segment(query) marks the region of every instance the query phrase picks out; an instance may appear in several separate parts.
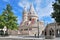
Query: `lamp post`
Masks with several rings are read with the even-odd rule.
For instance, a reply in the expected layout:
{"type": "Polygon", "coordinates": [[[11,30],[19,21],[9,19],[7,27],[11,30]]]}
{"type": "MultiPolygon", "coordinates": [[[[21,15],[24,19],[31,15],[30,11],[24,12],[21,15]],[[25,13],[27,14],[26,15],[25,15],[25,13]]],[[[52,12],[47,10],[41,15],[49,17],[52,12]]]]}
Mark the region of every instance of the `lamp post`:
{"type": "Polygon", "coordinates": [[[56,21],[55,24],[55,35],[54,35],[56,38],[56,21]]]}
{"type": "Polygon", "coordinates": [[[38,21],[38,39],[39,37],[39,19],[38,21]]]}
{"type": "MultiPolygon", "coordinates": [[[[55,38],[56,36],[56,21],[54,19],[55,23],[55,38]]],[[[55,18],[56,20],[56,17],[55,18]]]]}

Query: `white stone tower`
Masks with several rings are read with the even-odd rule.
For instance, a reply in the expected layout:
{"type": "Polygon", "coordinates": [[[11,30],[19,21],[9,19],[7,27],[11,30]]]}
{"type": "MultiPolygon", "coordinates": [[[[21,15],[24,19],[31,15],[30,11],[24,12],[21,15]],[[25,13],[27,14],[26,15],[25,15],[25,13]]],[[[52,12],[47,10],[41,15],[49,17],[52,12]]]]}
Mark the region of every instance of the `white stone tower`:
{"type": "Polygon", "coordinates": [[[24,7],[23,14],[22,13],[23,18],[22,16],[23,22],[27,21],[28,17],[27,19],[27,12],[26,7],[24,7]]]}
{"type": "Polygon", "coordinates": [[[34,20],[36,23],[38,19],[38,14],[37,16],[35,9],[34,11],[33,3],[32,5],[31,3],[28,15],[28,20],[30,21],[34,20]]]}
{"type": "Polygon", "coordinates": [[[31,4],[30,7],[29,11],[28,9],[27,11],[25,6],[23,12],[22,17],[23,21],[21,22],[19,30],[21,35],[25,35],[34,36],[36,34],[37,36],[38,32],[38,29],[37,29],[39,26],[39,35],[41,35],[44,28],[43,23],[44,22],[38,21],[38,16],[35,10],[34,9],[33,4],[31,4]]]}

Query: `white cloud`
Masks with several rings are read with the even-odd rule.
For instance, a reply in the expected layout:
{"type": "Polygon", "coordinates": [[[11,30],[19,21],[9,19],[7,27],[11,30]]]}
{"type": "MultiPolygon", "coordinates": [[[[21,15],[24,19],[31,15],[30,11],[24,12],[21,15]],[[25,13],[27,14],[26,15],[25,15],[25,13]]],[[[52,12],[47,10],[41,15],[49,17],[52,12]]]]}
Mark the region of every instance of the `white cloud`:
{"type": "Polygon", "coordinates": [[[39,8],[38,11],[39,9],[38,14],[41,16],[49,16],[53,10],[51,6],[49,4],[47,7],[43,8],[39,8]]]}
{"type": "Polygon", "coordinates": [[[36,6],[39,6],[42,0],[35,0],[34,3],[38,5],[36,6]]]}
{"type": "Polygon", "coordinates": [[[24,8],[26,5],[26,8],[29,8],[30,4],[27,0],[23,0],[25,1],[21,1],[17,4],[21,7],[24,8]]]}
{"type": "MultiPolygon", "coordinates": [[[[41,9],[40,5],[42,1],[43,0],[35,0],[34,2],[33,0],[33,4],[36,4],[36,8],[35,8],[37,12],[40,16],[49,16],[53,10],[52,9],[52,3],[50,2],[46,7],[42,8],[41,9]]],[[[19,6],[23,8],[25,5],[28,9],[29,7],[32,2],[30,2],[27,0],[23,0],[25,1],[20,1],[18,4],[19,6]]],[[[49,1],[50,0],[48,0],[48,1],[49,1]]]]}
{"type": "Polygon", "coordinates": [[[50,16],[51,12],[53,12],[52,5],[52,1],[55,1],[53,0],[44,0],[47,2],[47,6],[46,6],[43,8],[41,8],[41,2],[44,2],[41,0],[32,0],[31,2],[27,0],[22,0],[18,3],[19,5],[19,6],[23,8],[25,5],[28,9],[31,3],[32,3],[37,6],[35,7],[37,14],[38,12],[39,19],[43,17],[44,16],[50,16]]]}
{"type": "Polygon", "coordinates": [[[10,0],[3,0],[4,2],[8,2],[10,0]]]}
{"type": "Polygon", "coordinates": [[[27,9],[28,8],[30,7],[30,4],[34,4],[38,6],[40,4],[41,0],[30,0],[32,1],[26,0],[22,0],[17,4],[21,7],[24,8],[25,5],[27,9]]]}
{"type": "Polygon", "coordinates": [[[50,2],[46,7],[42,8],[39,6],[36,7],[36,10],[38,14],[39,18],[39,19],[44,16],[50,16],[51,14],[51,12],[53,12],[52,6],[52,2],[50,2]]]}

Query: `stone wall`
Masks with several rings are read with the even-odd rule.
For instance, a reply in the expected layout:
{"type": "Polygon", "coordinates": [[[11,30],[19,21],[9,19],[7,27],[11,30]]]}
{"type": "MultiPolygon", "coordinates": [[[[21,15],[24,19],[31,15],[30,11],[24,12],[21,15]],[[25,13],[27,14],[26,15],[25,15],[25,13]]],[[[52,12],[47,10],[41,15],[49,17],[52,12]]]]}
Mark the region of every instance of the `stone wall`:
{"type": "Polygon", "coordinates": [[[8,34],[13,35],[17,35],[18,34],[18,30],[12,30],[8,29],[8,34]]]}

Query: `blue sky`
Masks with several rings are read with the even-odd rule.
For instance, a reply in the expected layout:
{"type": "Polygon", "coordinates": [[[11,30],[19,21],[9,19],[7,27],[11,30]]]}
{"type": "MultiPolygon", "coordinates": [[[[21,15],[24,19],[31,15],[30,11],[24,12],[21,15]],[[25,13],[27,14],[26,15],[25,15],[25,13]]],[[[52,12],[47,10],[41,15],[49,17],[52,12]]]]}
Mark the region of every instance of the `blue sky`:
{"type": "Polygon", "coordinates": [[[35,10],[37,13],[39,17],[39,20],[42,21],[42,19],[45,23],[49,22],[48,23],[54,22],[54,18],[53,20],[50,15],[51,15],[51,12],[53,12],[52,3],[53,2],[55,1],[53,0],[0,0],[0,15],[2,13],[3,9],[4,8],[5,8],[8,3],[12,6],[13,10],[12,10],[14,13],[18,18],[17,18],[19,25],[22,20],[22,14],[24,6],[28,7],[25,9],[29,9],[31,3],[32,3],[35,9],[35,10]]]}

